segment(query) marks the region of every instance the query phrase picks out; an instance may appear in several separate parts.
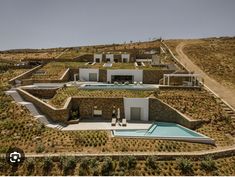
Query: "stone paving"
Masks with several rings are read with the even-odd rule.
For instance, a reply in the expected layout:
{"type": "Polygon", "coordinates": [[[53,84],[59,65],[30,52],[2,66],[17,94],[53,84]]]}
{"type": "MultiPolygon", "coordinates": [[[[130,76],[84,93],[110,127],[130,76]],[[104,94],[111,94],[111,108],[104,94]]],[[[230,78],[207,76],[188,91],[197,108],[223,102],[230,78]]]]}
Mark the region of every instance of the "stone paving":
{"type": "Polygon", "coordinates": [[[116,126],[111,126],[111,119],[110,122],[81,122],[77,124],[68,125],[61,130],[67,130],[65,131],[72,130],[115,130],[132,129],[148,129],[151,125],[152,124],[151,122],[145,123],[139,123],[127,122],[127,126],[122,126],[117,123],[116,126]]]}

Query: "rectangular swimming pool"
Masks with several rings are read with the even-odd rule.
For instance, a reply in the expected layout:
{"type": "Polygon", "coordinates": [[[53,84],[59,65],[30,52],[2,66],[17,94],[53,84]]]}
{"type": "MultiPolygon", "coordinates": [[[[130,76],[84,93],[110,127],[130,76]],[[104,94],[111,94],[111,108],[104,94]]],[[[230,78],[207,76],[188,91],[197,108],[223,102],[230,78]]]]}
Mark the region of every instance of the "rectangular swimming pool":
{"type": "Polygon", "coordinates": [[[142,90],[153,90],[159,87],[156,85],[140,85],[130,84],[126,85],[122,84],[83,84],[85,85],[81,85],[80,88],[87,89],[125,89],[142,90]]]}
{"type": "Polygon", "coordinates": [[[189,129],[178,124],[172,123],[162,122],[158,122],[153,124],[146,130],[113,130],[113,136],[118,137],[138,138],[151,138],[162,139],[177,140],[181,140],[193,142],[198,142],[210,144],[214,144],[214,140],[204,135],[189,129]]]}

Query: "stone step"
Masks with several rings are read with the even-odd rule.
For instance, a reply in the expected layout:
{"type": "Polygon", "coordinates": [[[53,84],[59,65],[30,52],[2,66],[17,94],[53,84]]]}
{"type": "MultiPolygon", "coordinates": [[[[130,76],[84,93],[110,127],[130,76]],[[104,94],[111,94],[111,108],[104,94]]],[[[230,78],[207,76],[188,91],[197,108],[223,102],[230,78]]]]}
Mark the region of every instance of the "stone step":
{"type": "Polygon", "coordinates": [[[38,115],[34,117],[42,123],[46,125],[49,124],[50,124],[50,123],[44,115],[38,115]]]}

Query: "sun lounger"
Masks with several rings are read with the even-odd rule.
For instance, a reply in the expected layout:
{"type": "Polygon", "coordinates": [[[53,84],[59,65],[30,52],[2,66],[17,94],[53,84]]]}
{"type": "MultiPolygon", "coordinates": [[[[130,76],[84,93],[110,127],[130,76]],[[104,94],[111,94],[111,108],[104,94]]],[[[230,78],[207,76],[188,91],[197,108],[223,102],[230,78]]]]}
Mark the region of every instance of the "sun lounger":
{"type": "Polygon", "coordinates": [[[114,126],[116,125],[116,118],[112,118],[112,120],[111,125],[114,126]]]}
{"type": "Polygon", "coordinates": [[[122,126],[126,126],[126,119],[124,117],[122,120],[122,126]]]}

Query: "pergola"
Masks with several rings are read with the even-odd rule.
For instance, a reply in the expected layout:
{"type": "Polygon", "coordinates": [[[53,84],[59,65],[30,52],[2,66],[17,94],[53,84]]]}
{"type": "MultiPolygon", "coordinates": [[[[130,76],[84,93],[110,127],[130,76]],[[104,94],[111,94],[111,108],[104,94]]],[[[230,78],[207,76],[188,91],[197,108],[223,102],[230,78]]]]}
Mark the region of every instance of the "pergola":
{"type": "Polygon", "coordinates": [[[163,85],[170,85],[170,78],[173,77],[183,77],[187,78],[185,77],[189,78],[189,81],[188,82],[196,84],[196,85],[193,86],[198,86],[199,83],[203,81],[201,77],[200,78],[200,74],[191,74],[193,73],[186,74],[182,74],[172,73],[170,74],[164,74],[163,77],[163,85]]]}

